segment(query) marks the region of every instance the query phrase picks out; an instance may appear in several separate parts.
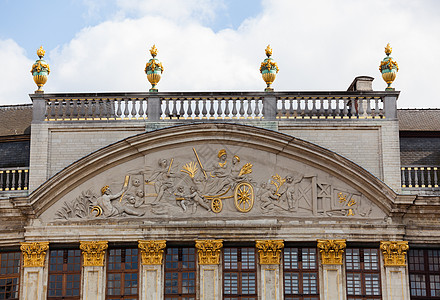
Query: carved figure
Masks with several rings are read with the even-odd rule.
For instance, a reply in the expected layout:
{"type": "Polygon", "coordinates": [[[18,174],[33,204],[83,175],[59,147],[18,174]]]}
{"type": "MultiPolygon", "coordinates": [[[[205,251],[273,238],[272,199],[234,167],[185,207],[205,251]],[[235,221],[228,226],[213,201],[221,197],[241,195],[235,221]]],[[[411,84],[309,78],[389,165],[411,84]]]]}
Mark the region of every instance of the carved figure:
{"type": "Polygon", "coordinates": [[[200,194],[196,187],[192,186],[190,188],[190,194],[185,197],[187,199],[188,199],[194,203],[196,208],[198,204],[199,205],[204,208],[209,212],[211,211],[211,210],[210,206],[206,203],[207,201],[200,194]]]}
{"type": "Polygon", "coordinates": [[[183,186],[179,186],[177,189],[176,193],[175,194],[177,203],[185,212],[187,209],[186,205],[188,201],[189,200],[186,200],[184,192],[184,188],[183,186]]]}
{"type": "Polygon", "coordinates": [[[146,183],[153,182],[157,195],[153,203],[157,203],[162,200],[165,193],[173,187],[173,182],[172,178],[176,175],[171,171],[171,167],[172,161],[169,165],[167,159],[161,159],[158,161],[159,169],[153,172],[153,174],[150,179],[146,180],[146,183]]]}
{"type": "MultiPolygon", "coordinates": [[[[137,211],[131,208],[126,204],[120,203],[118,200],[114,205],[113,201],[120,198],[128,188],[125,185],[119,193],[115,194],[111,194],[111,191],[108,184],[101,189],[102,196],[96,199],[96,205],[100,207],[102,211],[102,215],[105,217],[118,216],[124,213],[129,215],[140,216],[146,212],[137,211]]],[[[128,202],[135,202],[134,196],[128,196],[128,202]]]]}

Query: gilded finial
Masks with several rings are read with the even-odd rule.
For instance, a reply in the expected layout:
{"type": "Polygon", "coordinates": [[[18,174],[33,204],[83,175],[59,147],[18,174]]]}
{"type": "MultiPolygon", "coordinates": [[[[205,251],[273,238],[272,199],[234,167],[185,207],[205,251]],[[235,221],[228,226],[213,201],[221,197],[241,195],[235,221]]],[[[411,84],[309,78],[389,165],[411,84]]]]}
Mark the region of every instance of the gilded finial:
{"type": "Polygon", "coordinates": [[[388,57],[392,52],[392,46],[391,48],[390,44],[389,42],[385,48],[385,53],[388,57]]]}
{"type": "Polygon", "coordinates": [[[50,72],[50,69],[49,64],[44,61],[43,58],[45,54],[45,51],[41,45],[40,47],[37,51],[37,54],[39,58],[33,65],[31,71],[30,71],[33,76],[34,82],[37,84],[38,88],[35,92],[38,93],[42,93],[44,92],[42,88],[47,81],[47,78],[50,72]]]}
{"type": "Polygon", "coordinates": [[[37,54],[40,59],[42,59],[44,57],[45,53],[45,51],[41,45],[40,47],[37,51],[37,54]]]}
{"type": "Polygon", "coordinates": [[[266,48],[265,50],[267,58],[268,56],[269,58],[272,54],[272,48],[270,47],[270,43],[266,48]]]}
{"type": "Polygon", "coordinates": [[[147,78],[151,84],[152,86],[150,90],[148,91],[153,92],[158,92],[158,90],[156,87],[161,78],[161,74],[162,74],[164,69],[161,62],[158,59],[154,58],[158,55],[157,54],[158,51],[154,44],[150,50],[150,54],[151,54],[153,58],[148,61],[145,68],[145,73],[147,74],[147,78]]]}
{"type": "Polygon", "coordinates": [[[158,52],[157,48],[155,46],[154,44],[150,50],[150,53],[154,59],[155,56],[157,56],[157,52],[158,52]]]}
{"type": "Polygon", "coordinates": [[[387,55],[381,62],[379,69],[382,74],[383,80],[387,83],[388,87],[384,90],[392,91],[395,89],[391,87],[391,85],[395,79],[399,70],[399,68],[397,62],[393,60],[391,56],[389,55],[392,53],[392,49],[390,45],[390,43],[389,42],[385,48],[385,54],[387,55]]]}
{"type": "Polygon", "coordinates": [[[272,48],[268,45],[265,50],[267,58],[262,62],[260,68],[260,72],[262,75],[263,80],[266,82],[267,86],[265,90],[265,91],[270,92],[274,91],[272,87],[271,89],[271,85],[275,79],[277,74],[279,70],[277,63],[271,58],[272,52],[272,48]]]}

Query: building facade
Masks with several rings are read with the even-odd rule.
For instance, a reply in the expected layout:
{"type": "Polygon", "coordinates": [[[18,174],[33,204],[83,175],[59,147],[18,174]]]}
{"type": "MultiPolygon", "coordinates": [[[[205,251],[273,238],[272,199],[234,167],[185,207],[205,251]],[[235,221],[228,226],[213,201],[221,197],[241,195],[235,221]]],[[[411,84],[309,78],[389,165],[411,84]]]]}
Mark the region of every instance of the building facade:
{"type": "Polygon", "coordinates": [[[423,126],[408,122],[410,111],[397,110],[398,91],[372,91],[370,77],[357,77],[347,91],[309,92],[248,92],[47,94],[40,92],[30,95],[33,105],[0,108],[14,129],[4,127],[0,146],[2,162],[0,174],[0,299],[204,299],[305,299],[440,299],[440,207],[435,148],[430,153],[431,160],[411,160],[411,146],[421,142],[410,138],[426,138],[435,145],[438,127],[431,128],[421,135],[414,133],[423,126]]]}

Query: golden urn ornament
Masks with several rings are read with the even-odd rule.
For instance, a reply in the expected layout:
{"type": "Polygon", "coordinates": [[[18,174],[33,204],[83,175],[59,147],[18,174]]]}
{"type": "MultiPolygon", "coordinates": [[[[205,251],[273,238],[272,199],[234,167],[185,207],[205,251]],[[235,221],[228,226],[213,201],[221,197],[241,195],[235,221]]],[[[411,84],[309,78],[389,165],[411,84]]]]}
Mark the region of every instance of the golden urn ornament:
{"type": "Polygon", "coordinates": [[[397,72],[400,70],[396,61],[393,61],[392,57],[390,57],[391,52],[392,54],[392,49],[389,42],[385,48],[385,53],[387,56],[381,62],[379,69],[381,71],[383,79],[388,85],[386,89],[384,90],[389,90],[393,91],[395,89],[391,87],[391,85],[396,78],[397,72]]]}
{"type": "Polygon", "coordinates": [[[272,53],[272,49],[269,44],[266,49],[265,49],[267,57],[261,64],[260,68],[260,72],[262,75],[263,80],[266,82],[267,86],[265,90],[265,91],[270,92],[274,91],[272,87],[271,89],[271,85],[275,79],[277,74],[279,70],[277,63],[271,58],[272,53]]]}
{"type": "Polygon", "coordinates": [[[146,63],[145,73],[147,74],[147,78],[151,84],[152,86],[149,92],[158,92],[158,90],[156,87],[161,78],[161,74],[162,74],[164,69],[161,62],[157,59],[155,58],[157,55],[157,49],[154,44],[153,46],[150,50],[150,54],[151,54],[153,58],[149,60],[147,64],[146,63]]]}
{"type": "Polygon", "coordinates": [[[43,58],[45,54],[45,51],[41,45],[40,47],[37,51],[37,54],[39,58],[33,65],[31,71],[30,71],[33,76],[34,82],[37,84],[38,88],[35,92],[38,93],[42,93],[44,92],[42,88],[47,81],[47,77],[50,73],[50,69],[49,65],[43,58]]]}

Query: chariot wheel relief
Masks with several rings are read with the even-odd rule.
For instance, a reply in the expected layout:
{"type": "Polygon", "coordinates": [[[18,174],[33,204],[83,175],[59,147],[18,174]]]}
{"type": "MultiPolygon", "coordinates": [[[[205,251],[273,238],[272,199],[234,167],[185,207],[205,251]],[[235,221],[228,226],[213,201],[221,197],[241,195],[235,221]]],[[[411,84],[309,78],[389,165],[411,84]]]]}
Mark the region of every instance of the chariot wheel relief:
{"type": "Polygon", "coordinates": [[[221,212],[223,204],[222,206],[222,200],[219,198],[214,198],[213,200],[212,198],[211,204],[211,208],[213,212],[217,213],[221,212]]]}
{"type": "Polygon", "coordinates": [[[254,202],[254,193],[252,185],[246,182],[242,182],[236,185],[234,192],[234,203],[237,210],[244,213],[248,212],[253,208],[254,202]]]}

